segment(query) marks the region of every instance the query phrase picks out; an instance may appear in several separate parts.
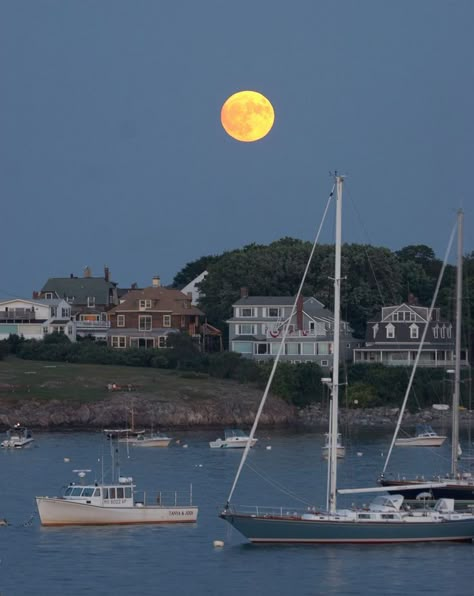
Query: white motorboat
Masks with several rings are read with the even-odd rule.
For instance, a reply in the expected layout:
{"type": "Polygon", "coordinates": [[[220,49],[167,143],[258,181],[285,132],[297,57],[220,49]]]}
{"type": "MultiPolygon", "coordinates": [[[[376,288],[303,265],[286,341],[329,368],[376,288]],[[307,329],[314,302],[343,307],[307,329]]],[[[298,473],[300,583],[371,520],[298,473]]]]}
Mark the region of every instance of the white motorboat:
{"type": "Polygon", "coordinates": [[[209,443],[210,448],[216,449],[221,448],[227,449],[238,448],[245,448],[250,441],[250,447],[254,447],[258,439],[252,438],[251,442],[249,436],[240,429],[226,429],[224,432],[224,439],[219,438],[209,443]]]}
{"type": "Polygon", "coordinates": [[[1,444],[1,448],[23,448],[30,445],[34,440],[30,431],[25,427],[21,426],[18,424],[12,428],[7,431],[7,437],[1,444]]]}
{"type": "Polygon", "coordinates": [[[168,447],[173,440],[174,439],[164,434],[158,433],[151,433],[150,435],[140,434],[135,437],[128,438],[127,442],[133,446],[140,447],[168,447]]]}
{"type": "Polygon", "coordinates": [[[395,444],[397,446],[404,447],[415,446],[438,447],[443,444],[447,437],[436,433],[430,425],[420,425],[422,424],[416,426],[416,434],[412,437],[400,437],[396,439],[395,444]]]}

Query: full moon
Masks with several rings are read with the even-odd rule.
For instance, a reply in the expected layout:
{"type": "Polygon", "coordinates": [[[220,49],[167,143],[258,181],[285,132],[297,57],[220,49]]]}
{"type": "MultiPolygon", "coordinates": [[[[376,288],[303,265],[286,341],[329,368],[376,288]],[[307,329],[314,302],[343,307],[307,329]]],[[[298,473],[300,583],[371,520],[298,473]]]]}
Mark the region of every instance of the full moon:
{"type": "Polygon", "coordinates": [[[259,140],[266,136],[270,131],[274,122],[274,110],[272,105],[268,99],[263,95],[257,92],[248,90],[238,92],[230,96],[225,102],[222,107],[221,114],[221,122],[224,129],[230,136],[239,141],[246,142],[251,142],[259,140]]]}

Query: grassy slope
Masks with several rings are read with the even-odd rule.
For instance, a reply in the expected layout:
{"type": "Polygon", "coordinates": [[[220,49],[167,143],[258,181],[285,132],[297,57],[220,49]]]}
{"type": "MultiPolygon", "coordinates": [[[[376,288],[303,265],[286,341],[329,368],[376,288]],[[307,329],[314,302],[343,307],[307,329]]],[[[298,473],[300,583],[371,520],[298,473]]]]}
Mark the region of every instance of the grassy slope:
{"type": "Polygon", "coordinates": [[[148,399],[172,400],[181,398],[188,399],[207,399],[228,394],[261,394],[259,390],[230,381],[209,378],[187,379],[176,372],[167,370],[135,367],[58,363],[39,361],[28,361],[11,357],[0,363],[0,401],[7,402],[29,399],[44,400],[65,400],[87,403],[101,400],[110,397],[115,393],[108,390],[107,385],[113,383],[122,386],[132,385],[135,393],[146,395],[148,399]]]}

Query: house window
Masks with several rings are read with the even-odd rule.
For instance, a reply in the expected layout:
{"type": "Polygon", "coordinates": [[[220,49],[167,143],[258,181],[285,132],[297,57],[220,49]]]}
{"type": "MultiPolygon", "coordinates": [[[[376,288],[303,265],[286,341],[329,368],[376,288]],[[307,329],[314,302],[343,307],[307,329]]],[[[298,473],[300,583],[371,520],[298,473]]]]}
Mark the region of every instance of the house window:
{"type": "Polygon", "coordinates": [[[117,348],[126,348],[126,337],[122,336],[112,336],[111,340],[112,342],[112,347],[117,348]]]}
{"type": "Polygon", "coordinates": [[[320,365],[323,367],[327,367],[328,365],[328,360],[321,360],[320,365]]]}
{"type": "Polygon", "coordinates": [[[315,352],[314,347],[314,343],[302,343],[302,354],[307,355],[313,355],[315,352]]]}
{"type": "Polygon", "coordinates": [[[269,354],[270,352],[270,345],[266,343],[256,343],[255,346],[255,353],[260,355],[261,354],[269,354]]]}
{"type": "Polygon", "coordinates": [[[243,324],[239,325],[236,325],[236,334],[239,335],[252,335],[256,333],[256,326],[251,324],[243,324]]]}
{"type": "Polygon", "coordinates": [[[141,315],[143,316],[139,316],[139,327],[138,327],[140,331],[148,331],[152,329],[152,317],[148,315],[141,315]]]}
{"type": "Polygon", "coordinates": [[[299,349],[300,347],[299,343],[289,343],[285,345],[286,350],[286,354],[289,355],[297,355],[301,352],[300,351],[299,349]]]}
{"type": "Polygon", "coordinates": [[[48,327],[46,326],[44,327],[43,328],[43,334],[46,334],[44,335],[48,334],[48,327]]]}
{"type": "Polygon", "coordinates": [[[139,300],[139,309],[142,310],[150,309],[151,307],[151,300],[139,300]]]}
{"type": "Polygon", "coordinates": [[[273,318],[278,318],[280,315],[280,309],[278,308],[268,308],[268,315],[266,316],[273,318]]]}
{"type": "Polygon", "coordinates": [[[417,325],[413,324],[410,327],[410,338],[413,339],[418,339],[419,335],[419,329],[417,325]]]}
{"type": "Polygon", "coordinates": [[[395,338],[395,327],[392,325],[390,324],[386,326],[386,337],[387,339],[391,339],[395,338]]]}
{"type": "Polygon", "coordinates": [[[450,339],[452,335],[452,327],[450,324],[446,329],[446,337],[450,339]]]}
{"type": "Polygon", "coordinates": [[[321,355],[325,355],[329,354],[329,344],[326,342],[321,342],[317,344],[318,351],[317,353],[321,355]]]}
{"type": "Polygon", "coordinates": [[[87,307],[95,307],[95,296],[88,296],[87,299],[87,307]]]}
{"type": "Polygon", "coordinates": [[[67,325],[68,334],[71,335],[73,334],[73,329],[71,325],[69,325],[68,327],[67,325]]]}
{"type": "Polygon", "coordinates": [[[139,342],[138,338],[131,338],[130,341],[130,347],[133,348],[138,348],[139,346],[139,342]]]}
{"type": "Polygon", "coordinates": [[[252,342],[242,342],[236,341],[232,343],[232,347],[233,351],[238,353],[245,354],[252,354],[253,349],[252,351],[253,346],[252,342]]]}
{"type": "Polygon", "coordinates": [[[281,341],[277,341],[279,342],[274,342],[270,344],[271,350],[271,354],[273,355],[277,355],[281,344],[281,341]]]}
{"type": "Polygon", "coordinates": [[[50,311],[51,313],[51,317],[56,317],[57,315],[57,307],[51,307],[50,311]]]}
{"type": "Polygon", "coordinates": [[[240,308],[240,316],[243,317],[253,317],[254,315],[254,309],[252,308],[240,308]]]}
{"type": "Polygon", "coordinates": [[[64,308],[63,307],[61,311],[62,313],[62,318],[69,318],[70,316],[70,309],[64,308]]]}
{"type": "Polygon", "coordinates": [[[45,299],[53,299],[53,293],[51,292],[46,292],[45,295],[45,299]]]}
{"type": "Polygon", "coordinates": [[[435,325],[433,328],[433,336],[436,340],[438,338],[439,334],[439,325],[435,325]]]}
{"type": "Polygon", "coordinates": [[[166,327],[171,327],[171,315],[163,315],[163,326],[166,327]]]}
{"type": "Polygon", "coordinates": [[[158,338],[158,347],[161,348],[166,348],[167,339],[166,336],[161,336],[159,337],[158,338]]]}
{"type": "Polygon", "coordinates": [[[443,340],[445,338],[445,334],[446,328],[444,324],[442,327],[441,325],[440,331],[440,335],[443,340]]]}
{"type": "Polygon", "coordinates": [[[121,314],[117,315],[117,327],[125,327],[125,315],[121,314]]]}

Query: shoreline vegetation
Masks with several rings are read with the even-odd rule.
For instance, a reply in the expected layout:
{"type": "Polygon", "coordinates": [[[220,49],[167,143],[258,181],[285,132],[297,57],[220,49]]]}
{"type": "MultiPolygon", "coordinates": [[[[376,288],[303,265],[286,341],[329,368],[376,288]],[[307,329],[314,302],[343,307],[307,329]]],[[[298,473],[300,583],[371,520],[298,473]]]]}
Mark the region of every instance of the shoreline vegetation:
{"type": "MultiPolygon", "coordinates": [[[[176,430],[221,429],[228,426],[249,428],[253,423],[262,394],[260,387],[231,380],[209,377],[199,377],[185,372],[117,366],[69,364],[8,358],[0,363],[0,429],[4,430],[18,423],[35,430],[101,430],[108,427],[132,427],[176,430]]],[[[269,395],[259,426],[265,428],[323,429],[327,427],[328,413],[327,402],[319,402],[300,408],[274,395],[269,395]]],[[[379,427],[394,428],[399,409],[391,406],[369,408],[355,407],[341,407],[340,424],[358,427],[379,427]]],[[[451,424],[451,410],[441,411],[426,407],[405,414],[404,427],[414,427],[419,421],[436,427],[449,428],[451,424]]],[[[471,423],[472,410],[461,409],[460,424],[465,427],[471,423]]]]}

